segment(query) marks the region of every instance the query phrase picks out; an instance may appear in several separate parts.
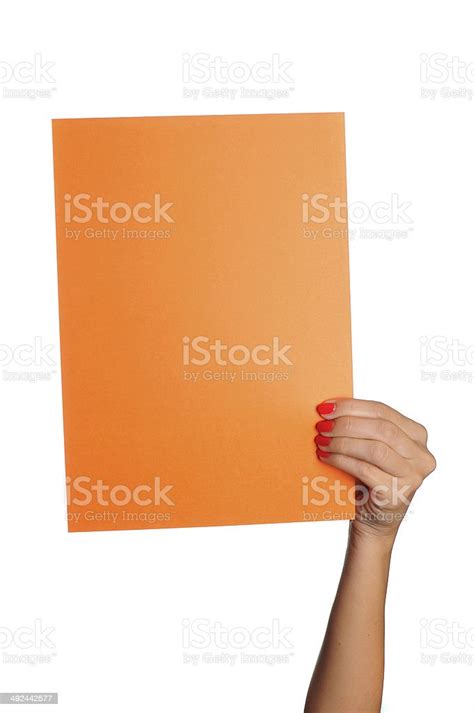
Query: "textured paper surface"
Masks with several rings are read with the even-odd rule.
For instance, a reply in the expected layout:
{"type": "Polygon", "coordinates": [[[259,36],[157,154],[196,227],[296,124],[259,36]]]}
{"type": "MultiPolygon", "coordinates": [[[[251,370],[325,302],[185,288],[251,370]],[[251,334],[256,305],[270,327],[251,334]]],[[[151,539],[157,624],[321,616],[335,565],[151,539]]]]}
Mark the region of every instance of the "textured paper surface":
{"type": "Polygon", "coordinates": [[[53,120],[63,406],[69,531],[80,531],[266,523],[351,518],[354,510],[346,495],[353,479],[315,459],[315,404],[324,399],[352,394],[348,251],[346,214],[329,204],[346,201],[344,119],[342,114],[262,115],[53,120]]]}

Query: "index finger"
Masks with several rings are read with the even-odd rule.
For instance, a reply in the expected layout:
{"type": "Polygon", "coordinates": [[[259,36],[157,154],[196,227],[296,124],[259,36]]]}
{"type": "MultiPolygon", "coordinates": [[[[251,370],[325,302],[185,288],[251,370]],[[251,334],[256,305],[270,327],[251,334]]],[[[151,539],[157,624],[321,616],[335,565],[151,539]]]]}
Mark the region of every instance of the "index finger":
{"type": "Polygon", "coordinates": [[[349,416],[384,419],[392,422],[405,432],[409,437],[426,446],[427,436],[427,432],[424,426],[405,416],[396,410],[381,402],[369,400],[364,400],[349,398],[342,398],[340,399],[329,399],[319,404],[316,408],[320,416],[326,419],[332,419],[342,416],[349,416]]]}

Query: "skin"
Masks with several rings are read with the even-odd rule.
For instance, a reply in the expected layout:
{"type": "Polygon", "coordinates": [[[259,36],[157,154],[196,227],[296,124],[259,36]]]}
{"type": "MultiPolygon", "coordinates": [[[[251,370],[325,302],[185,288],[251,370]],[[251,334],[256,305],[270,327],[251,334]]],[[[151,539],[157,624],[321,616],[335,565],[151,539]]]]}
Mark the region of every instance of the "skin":
{"type": "Polygon", "coordinates": [[[343,570],[322,646],[307,694],[305,713],[380,713],[382,699],[384,668],[385,603],[391,555],[399,527],[414,495],[425,479],[436,468],[436,461],[427,447],[427,431],[423,426],[380,402],[351,399],[329,399],[327,403],[335,403],[335,412],[321,416],[321,422],[334,421],[334,429],[320,434],[330,438],[329,445],[317,445],[318,459],[353,475],[358,480],[362,498],[356,506],[356,517],[350,524],[347,550],[343,570]]]}

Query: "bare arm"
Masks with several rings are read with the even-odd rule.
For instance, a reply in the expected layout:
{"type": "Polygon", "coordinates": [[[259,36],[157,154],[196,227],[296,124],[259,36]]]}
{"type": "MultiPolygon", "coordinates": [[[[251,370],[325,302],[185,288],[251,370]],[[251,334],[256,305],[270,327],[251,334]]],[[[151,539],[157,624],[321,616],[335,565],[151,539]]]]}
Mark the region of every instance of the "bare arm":
{"type": "Polygon", "coordinates": [[[346,399],[329,402],[336,404],[331,412],[324,413],[329,407],[322,408],[320,412],[324,420],[317,424],[319,434],[316,438],[318,457],[356,476],[359,481],[359,490],[365,497],[356,507],[356,518],[350,525],[347,552],[339,586],[329,620],[325,637],[309,688],[304,713],[380,713],[384,671],[384,628],[385,602],[392,549],[400,523],[416,490],[424,479],[435,467],[435,460],[426,447],[426,429],[383,404],[375,402],[346,399]]]}
{"type": "Polygon", "coordinates": [[[381,704],[384,666],[384,610],[391,552],[391,545],[387,542],[361,538],[351,531],[342,575],[330,617],[325,637],[310,686],[305,709],[305,713],[379,713],[381,704]]]}

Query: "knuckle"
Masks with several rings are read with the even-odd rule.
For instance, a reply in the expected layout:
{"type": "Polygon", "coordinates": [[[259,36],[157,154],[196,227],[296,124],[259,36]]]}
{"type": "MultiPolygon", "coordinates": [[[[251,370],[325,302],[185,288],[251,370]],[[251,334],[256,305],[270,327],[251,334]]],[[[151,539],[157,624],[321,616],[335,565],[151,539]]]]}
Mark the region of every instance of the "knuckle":
{"type": "Polygon", "coordinates": [[[358,466],[358,472],[357,476],[363,481],[369,478],[370,478],[373,473],[373,467],[368,463],[364,461],[361,461],[358,466]]]}
{"type": "Polygon", "coordinates": [[[426,444],[428,437],[428,432],[426,428],[426,427],[419,423],[416,424],[417,428],[418,436],[419,440],[426,444]]]}
{"type": "Polygon", "coordinates": [[[344,431],[344,432],[349,433],[353,431],[355,423],[354,418],[355,417],[348,416],[341,418],[341,425],[344,431]]]}
{"type": "Polygon", "coordinates": [[[389,440],[394,440],[398,435],[398,430],[396,426],[391,421],[384,419],[379,419],[377,426],[378,435],[384,439],[389,440]]]}
{"type": "Polygon", "coordinates": [[[349,414],[355,412],[357,408],[356,403],[354,399],[342,399],[338,401],[338,404],[343,406],[345,411],[349,414]]]}
{"type": "Polygon", "coordinates": [[[428,451],[427,450],[426,457],[426,476],[431,474],[436,468],[437,467],[437,463],[435,457],[428,451]]]}
{"type": "Polygon", "coordinates": [[[340,437],[342,438],[338,439],[337,448],[338,451],[344,454],[348,454],[350,450],[350,439],[346,437],[340,437]]]}
{"type": "Polygon", "coordinates": [[[383,443],[377,441],[373,441],[369,446],[369,459],[377,463],[384,463],[388,456],[389,450],[387,446],[383,443]]]}
{"type": "Polygon", "coordinates": [[[372,404],[374,411],[375,415],[379,418],[383,419],[386,415],[388,407],[383,403],[379,401],[373,401],[372,404]]]}

